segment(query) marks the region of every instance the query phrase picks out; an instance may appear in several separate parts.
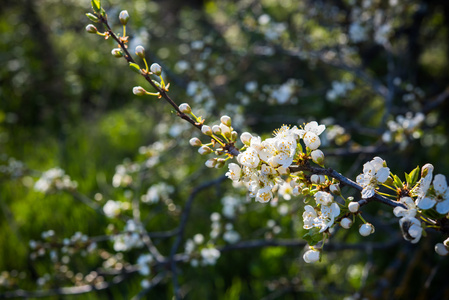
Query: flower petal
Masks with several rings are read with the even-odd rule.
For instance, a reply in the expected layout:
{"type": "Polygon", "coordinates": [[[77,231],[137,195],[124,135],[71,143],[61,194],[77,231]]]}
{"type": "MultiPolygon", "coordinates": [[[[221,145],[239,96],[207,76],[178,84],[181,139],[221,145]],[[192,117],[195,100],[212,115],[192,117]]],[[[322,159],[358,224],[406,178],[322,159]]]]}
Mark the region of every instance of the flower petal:
{"type": "Polygon", "coordinates": [[[447,199],[441,202],[437,203],[436,208],[437,212],[441,214],[447,214],[449,211],[449,199],[447,199]]]}
{"type": "Polygon", "coordinates": [[[436,202],[437,201],[431,198],[427,197],[422,199],[421,200],[417,206],[422,209],[429,209],[433,207],[435,204],[436,202]]]}

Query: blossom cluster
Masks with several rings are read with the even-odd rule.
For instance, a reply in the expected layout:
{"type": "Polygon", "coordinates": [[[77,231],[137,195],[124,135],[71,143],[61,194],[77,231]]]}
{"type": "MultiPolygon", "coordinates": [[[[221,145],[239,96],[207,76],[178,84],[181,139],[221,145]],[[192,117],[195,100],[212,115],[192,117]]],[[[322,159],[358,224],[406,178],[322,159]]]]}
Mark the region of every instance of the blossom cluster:
{"type": "Polygon", "coordinates": [[[275,131],[273,138],[269,138],[263,141],[260,137],[244,132],[240,138],[246,149],[237,156],[237,163],[229,163],[229,170],[225,175],[235,182],[241,182],[247,186],[250,196],[263,203],[270,201],[273,197],[273,189],[283,182],[281,175],[288,174],[288,169],[292,164],[295,158],[302,147],[299,142],[301,138],[309,152],[316,151],[321,144],[319,136],[324,130],[325,126],[314,121],[305,125],[304,129],[300,129],[295,126],[291,128],[285,125],[275,131]]]}

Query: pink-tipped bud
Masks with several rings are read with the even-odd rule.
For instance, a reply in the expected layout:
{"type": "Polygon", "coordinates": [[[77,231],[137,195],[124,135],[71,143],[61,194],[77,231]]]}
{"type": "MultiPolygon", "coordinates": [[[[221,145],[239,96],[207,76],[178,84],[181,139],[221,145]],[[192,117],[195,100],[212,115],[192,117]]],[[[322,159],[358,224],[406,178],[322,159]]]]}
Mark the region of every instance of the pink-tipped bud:
{"type": "Polygon", "coordinates": [[[144,59],[145,57],[145,50],[143,46],[140,45],[136,47],[135,50],[135,54],[141,58],[144,59]]]}
{"type": "Polygon", "coordinates": [[[127,10],[122,10],[124,11],[121,11],[119,15],[119,19],[122,25],[126,25],[129,19],[129,15],[127,10]]]}
{"type": "Polygon", "coordinates": [[[94,34],[98,32],[97,28],[93,25],[92,24],[88,24],[85,29],[86,29],[87,32],[90,33],[94,34]]]}
{"type": "Polygon", "coordinates": [[[158,76],[160,76],[162,72],[162,69],[160,65],[156,63],[153,63],[150,67],[150,71],[154,74],[158,76]]]}
{"type": "Polygon", "coordinates": [[[190,114],[191,112],[192,111],[190,106],[188,106],[190,105],[186,103],[182,103],[179,107],[179,108],[181,112],[186,114],[190,114]]]}

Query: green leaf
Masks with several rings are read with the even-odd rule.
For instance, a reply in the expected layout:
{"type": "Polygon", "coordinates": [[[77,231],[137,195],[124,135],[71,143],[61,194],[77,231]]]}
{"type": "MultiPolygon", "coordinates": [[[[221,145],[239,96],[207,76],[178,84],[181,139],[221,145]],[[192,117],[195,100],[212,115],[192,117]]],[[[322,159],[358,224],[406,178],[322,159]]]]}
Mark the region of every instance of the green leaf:
{"type": "Polygon", "coordinates": [[[404,184],[403,186],[403,183],[397,175],[393,175],[394,183],[397,188],[403,188],[404,184]]]}
{"type": "Polygon", "coordinates": [[[100,13],[101,9],[101,5],[100,0],[91,0],[91,4],[93,9],[96,13],[100,13]]]}
{"type": "Polygon", "coordinates": [[[310,229],[307,233],[303,235],[303,239],[307,241],[309,245],[313,246],[314,245],[315,245],[323,239],[323,234],[318,231],[321,229],[313,227],[315,228],[310,229]]]}
{"type": "Polygon", "coordinates": [[[418,181],[420,170],[419,166],[416,167],[416,168],[409,173],[410,181],[406,181],[408,182],[410,186],[412,186],[418,181]]]}

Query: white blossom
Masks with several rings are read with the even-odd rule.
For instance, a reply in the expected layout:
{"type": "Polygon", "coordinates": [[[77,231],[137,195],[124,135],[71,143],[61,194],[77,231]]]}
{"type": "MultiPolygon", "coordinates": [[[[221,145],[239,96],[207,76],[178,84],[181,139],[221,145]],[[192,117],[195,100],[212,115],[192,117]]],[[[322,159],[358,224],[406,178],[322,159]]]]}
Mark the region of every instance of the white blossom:
{"type": "Polygon", "coordinates": [[[388,167],[383,167],[384,161],[380,157],[376,157],[369,162],[365,163],[363,167],[363,173],[357,176],[356,180],[358,184],[360,184],[363,188],[361,193],[363,199],[371,198],[374,194],[378,184],[383,183],[388,179],[390,171],[388,167]]]}

